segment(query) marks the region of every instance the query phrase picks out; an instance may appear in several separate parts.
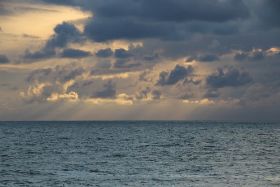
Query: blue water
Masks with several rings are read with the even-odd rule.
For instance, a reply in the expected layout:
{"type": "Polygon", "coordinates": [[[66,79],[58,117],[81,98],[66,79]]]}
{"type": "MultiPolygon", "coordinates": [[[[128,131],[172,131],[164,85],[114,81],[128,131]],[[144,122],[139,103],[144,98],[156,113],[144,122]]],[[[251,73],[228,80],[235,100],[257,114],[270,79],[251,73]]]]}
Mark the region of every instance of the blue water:
{"type": "Polygon", "coordinates": [[[0,122],[0,186],[71,186],[75,187],[84,186],[201,186],[280,186],[280,124],[221,123],[215,122],[0,122]]]}

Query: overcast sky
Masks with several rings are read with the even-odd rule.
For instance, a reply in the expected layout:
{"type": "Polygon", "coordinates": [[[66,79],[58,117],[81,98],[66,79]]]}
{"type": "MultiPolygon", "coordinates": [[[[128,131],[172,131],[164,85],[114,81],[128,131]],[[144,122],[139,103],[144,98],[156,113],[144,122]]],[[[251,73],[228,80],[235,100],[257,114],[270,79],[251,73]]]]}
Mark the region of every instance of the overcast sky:
{"type": "Polygon", "coordinates": [[[274,0],[0,0],[0,120],[171,120],[213,120],[236,121],[280,121],[279,109],[280,101],[280,1],[274,0]]]}

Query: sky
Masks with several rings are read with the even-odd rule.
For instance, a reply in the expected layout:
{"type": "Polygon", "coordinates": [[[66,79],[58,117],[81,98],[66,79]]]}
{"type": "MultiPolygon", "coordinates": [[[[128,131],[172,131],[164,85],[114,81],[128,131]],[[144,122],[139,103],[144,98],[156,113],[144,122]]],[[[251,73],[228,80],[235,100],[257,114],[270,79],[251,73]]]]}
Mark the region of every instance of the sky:
{"type": "Polygon", "coordinates": [[[279,109],[280,101],[280,1],[272,0],[127,0],[0,0],[0,120],[206,120],[229,121],[280,121],[279,109]]]}

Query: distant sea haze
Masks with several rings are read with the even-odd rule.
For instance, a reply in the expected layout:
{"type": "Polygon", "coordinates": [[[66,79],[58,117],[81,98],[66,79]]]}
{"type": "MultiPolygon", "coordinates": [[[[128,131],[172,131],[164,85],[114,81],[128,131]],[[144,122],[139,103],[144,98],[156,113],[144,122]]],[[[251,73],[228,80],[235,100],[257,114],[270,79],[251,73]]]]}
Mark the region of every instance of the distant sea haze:
{"type": "Polygon", "coordinates": [[[49,122],[0,122],[0,186],[44,186],[48,187],[61,186],[71,186],[75,187],[84,186],[187,186],[280,186],[280,123],[226,123],[218,122],[150,121],[72,122],[49,122]]]}

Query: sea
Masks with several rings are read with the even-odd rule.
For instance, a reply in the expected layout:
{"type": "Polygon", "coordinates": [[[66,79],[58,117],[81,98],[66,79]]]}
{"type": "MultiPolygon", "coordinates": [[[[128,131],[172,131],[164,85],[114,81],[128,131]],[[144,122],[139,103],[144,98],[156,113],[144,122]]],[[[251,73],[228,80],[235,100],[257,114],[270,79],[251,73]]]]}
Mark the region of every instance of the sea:
{"type": "Polygon", "coordinates": [[[0,186],[7,187],[36,186],[49,187],[59,187],[106,186],[110,187],[125,186],[137,187],[142,186],[196,186],[209,187],[244,186],[280,186],[280,123],[243,123],[195,121],[76,121],[69,122],[55,121],[36,122],[0,122],[0,186]]]}

